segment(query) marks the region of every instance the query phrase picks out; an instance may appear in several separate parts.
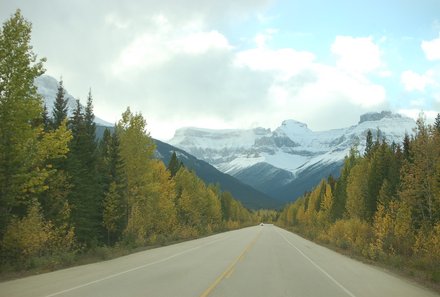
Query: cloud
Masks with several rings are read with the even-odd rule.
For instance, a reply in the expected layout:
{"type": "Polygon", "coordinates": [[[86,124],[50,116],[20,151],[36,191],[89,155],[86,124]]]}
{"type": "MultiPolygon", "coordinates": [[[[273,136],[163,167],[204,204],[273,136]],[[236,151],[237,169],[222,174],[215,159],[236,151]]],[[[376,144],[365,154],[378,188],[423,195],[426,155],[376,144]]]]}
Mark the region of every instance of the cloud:
{"type": "Polygon", "coordinates": [[[299,73],[315,60],[315,55],[312,53],[304,51],[297,51],[291,48],[284,48],[275,50],[263,47],[259,47],[242,51],[237,53],[234,60],[234,64],[238,67],[246,67],[255,71],[270,71],[287,78],[299,73]]]}
{"type": "Polygon", "coordinates": [[[436,84],[433,78],[434,74],[435,73],[431,70],[427,71],[426,73],[421,75],[412,71],[409,70],[405,71],[401,74],[401,82],[406,90],[409,91],[419,91],[424,92],[427,86],[436,84]]]}
{"type": "Polygon", "coordinates": [[[5,3],[5,10],[0,11],[0,18],[6,10],[21,6],[23,13],[33,24],[33,44],[36,52],[48,58],[47,68],[50,75],[57,77],[62,75],[68,92],[85,100],[89,86],[93,87],[95,111],[99,117],[115,122],[128,105],[135,111],[141,111],[147,120],[153,136],[162,139],[170,138],[175,129],[186,125],[216,128],[246,128],[251,124],[274,128],[284,119],[294,118],[308,123],[311,128],[319,130],[347,126],[356,122],[362,112],[381,109],[387,105],[385,88],[369,79],[369,75],[389,74],[384,67],[381,50],[372,37],[337,36],[329,50],[336,58],[336,63],[323,63],[317,53],[292,47],[273,47],[272,41],[276,40],[277,29],[270,28],[249,34],[250,23],[246,23],[248,29],[242,30],[240,26],[251,17],[260,26],[265,26],[265,9],[271,1],[257,0],[219,1],[215,0],[159,1],[154,0],[121,2],[116,0],[78,1],[65,2],[50,0],[41,2],[18,0],[5,3]],[[252,40],[256,43],[244,49],[241,40],[252,40]]]}
{"type": "Polygon", "coordinates": [[[337,67],[351,73],[357,73],[361,74],[370,73],[380,69],[382,64],[380,47],[374,43],[372,37],[337,36],[331,47],[332,53],[338,58],[337,63],[337,67]]]}
{"type": "Polygon", "coordinates": [[[422,49],[426,57],[429,61],[435,61],[440,60],[440,37],[437,38],[429,41],[422,41],[421,46],[422,49]]]}
{"type": "Polygon", "coordinates": [[[120,78],[124,78],[128,75],[130,79],[142,69],[158,67],[170,61],[176,56],[184,54],[189,55],[201,55],[213,50],[223,50],[227,51],[233,49],[227,38],[216,30],[204,31],[202,23],[192,21],[185,25],[178,26],[170,22],[163,14],[159,14],[150,18],[150,26],[146,31],[134,37],[133,41],[120,51],[119,57],[113,62],[111,68],[114,75],[120,78]]]}
{"type": "MultiPolygon", "coordinates": [[[[256,72],[270,73],[273,79],[267,94],[268,100],[265,110],[269,111],[266,116],[279,119],[293,118],[311,123],[311,127],[319,130],[328,128],[330,122],[333,127],[352,123],[358,120],[358,116],[363,112],[370,110],[375,110],[386,107],[386,93],[384,87],[371,82],[364,74],[367,69],[357,67],[352,71],[358,71],[357,75],[347,71],[346,67],[336,67],[319,63],[313,53],[305,51],[298,51],[292,48],[271,49],[257,39],[255,48],[235,53],[234,65],[239,68],[247,68],[256,72]],[[343,118],[334,119],[334,115],[342,110],[347,110],[343,118]],[[352,112],[348,112],[351,108],[352,112]]],[[[341,54],[342,60],[347,61],[347,57],[341,54]]],[[[377,62],[378,66],[370,69],[380,68],[381,63],[377,62]]],[[[338,37],[334,44],[339,44],[338,37]]],[[[258,38],[263,34],[257,34],[258,38]]]]}
{"type": "Polygon", "coordinates": [[[433,123],[435,119],[438,114],[438,111],[432,110],[425,110],[415,108],[411,109],[401,109],[397,112],[401,114],[416,120],[421,116],[424,116],[426,119],[428,123],[433,123]]]}

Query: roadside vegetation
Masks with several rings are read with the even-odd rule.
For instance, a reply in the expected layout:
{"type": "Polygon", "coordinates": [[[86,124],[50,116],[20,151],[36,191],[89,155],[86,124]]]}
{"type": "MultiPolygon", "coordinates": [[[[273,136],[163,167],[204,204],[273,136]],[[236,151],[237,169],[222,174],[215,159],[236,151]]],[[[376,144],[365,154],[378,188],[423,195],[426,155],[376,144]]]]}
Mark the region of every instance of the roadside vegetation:
{"type": "Polygon", "coordinates": [[[431,282],[438,287],[440,283],[440,114],[433,125],[427,125],[421,115],[418,121],[414,137],[406,135],[403,144],[388,144],[378,130],[375,141],[370,130],[366,138],[366,151],[362,156],[355,147],[346,158],[339,179],[330,177],[295,202],[286,206],[279,215],[278,224],[294,231],[308,238],[343,250],[347,253],[393,267],[411,276],[431,282]]]}
{"type": "Polygon", "coordinates": [[[0,34],[0,274],[32,269],[49,270],[75,264],[118,256],[147,247],[161,245],[254,224],[260,220],[227,192],[222,192],[218,186],[207,185],[181,163],[174,154],[168,166],[154,158],[155,145],[148,133],[146,121],[140,113],[133,113],[128,107],[112,131],[106,130],[102,139],[96,140],[92,93],[88,94],[86,107],[78,103],[69,118],[63,82],[59,83],[58,92],[53,110],[48,111],[34,85],[34,79],[44,73],[44,59],[37,59],[30,44],[31,34],[31,25],[18,10],[4,23],[0,34]]]}

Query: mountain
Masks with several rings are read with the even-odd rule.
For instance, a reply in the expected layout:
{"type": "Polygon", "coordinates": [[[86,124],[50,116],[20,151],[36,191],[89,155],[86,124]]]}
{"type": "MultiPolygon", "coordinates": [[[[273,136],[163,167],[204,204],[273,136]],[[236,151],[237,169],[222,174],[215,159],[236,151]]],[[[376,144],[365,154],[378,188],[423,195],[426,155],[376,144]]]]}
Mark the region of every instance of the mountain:
{"type": "Polygon", "coordinates": [[[272,197],[285,201],[291,201],[309,190],[321,180],[329,175],[338,176],[344,159],[352,146],[357,144],[362,153],[365,148],[365,140],[368,130],[372,131],[375,139],[380,131],[379,138],[385,137],[388,142],[402,143],[405,133],[411,134],[416,125],[415,121],[407,117],[386,111],[378,113],[368,113],[361,116],[357,124],[347,128],[324,131],[311,131],[306,124],[293,120],[285,120],[273,132],[269,129],[259,128],[244,130],[216,130],[196,128],[184,128],[177,130],[170,143],[211,164],[221,171],[229,174],[250,185],[272,197]]]}
{"type": "Polygon", "coordinates": [[[194,170],[198,177],[208,184],[219,184],[222,191],[228,191],[238,200],[242,202],[244,206],[251,209],[272,208],[280,208],[284,205],[282,202],[272,198],[248,185],[241,182],[235,178],[227,174],[221,172],[207,162],[200,160],[184,151],[180,149],[155,139],[156,147],[156,157],[161,160],[166,164],[168,164],[171,158],[172,153],[175,151],[178,158],[183,162],[185,167],[189,169],[194,170]]]}

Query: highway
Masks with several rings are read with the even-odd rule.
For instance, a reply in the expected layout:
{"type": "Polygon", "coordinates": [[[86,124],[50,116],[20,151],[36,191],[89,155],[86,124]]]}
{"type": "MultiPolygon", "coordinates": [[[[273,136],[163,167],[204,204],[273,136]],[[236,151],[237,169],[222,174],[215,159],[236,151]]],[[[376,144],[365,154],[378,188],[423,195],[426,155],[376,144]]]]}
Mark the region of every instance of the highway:
{"type": "Polygon", "coordinates": [[[266,296],[313,297],[319,296],[332,297],[366,297],[383,296],[416,297],[440,296],[436,293],[407,280],[388,273],[383,269],[361,263],[315,244],[287,231],[271,225],[251,227],[137,253],[111,260],[0,283],[0,296],[15,297],[56,297],[80,296],[85,297],[139,296],[200,297],[266,296]]]}

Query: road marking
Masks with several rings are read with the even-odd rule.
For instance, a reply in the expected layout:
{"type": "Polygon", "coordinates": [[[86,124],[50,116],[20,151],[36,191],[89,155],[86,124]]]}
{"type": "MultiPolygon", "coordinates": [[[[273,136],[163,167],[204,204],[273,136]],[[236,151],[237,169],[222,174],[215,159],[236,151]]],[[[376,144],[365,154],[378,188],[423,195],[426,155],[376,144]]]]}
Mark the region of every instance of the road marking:
{"type": "Polygon", "coordinates": [[[172,255],[162,259],[150,263],[135,267],[131,269],[114,274],[108,276],[103,278],[99,279],[83,284],[74,287],[48,295],[44,297],[52,297],[56,296],[72,291],[85,287],[101,282],[107,280],[132,272],[157,264],[162,263],[182,255],[201,248],[215,243],[225,239],[229,236],[224,236],[224,237],[217,239],[201,245],[189,249],[172,255]]]}
{"type": "Polygon", "coordinates": [[[247,252],[249,251],[256,242],[259,237],[261,233],[261,229],[252,241],[251,241],[241,253],[226,269],[200,296],[201,297],[207,297],[220,283],[223,279],[228,278],[232,275],[238,262],[242,260],[247,252]]]}
{"type": "Polygon", "coordinates": [[[282,233],[277,230],[276,230],[279,235],[290,245],[294,248],[306,259],[320,271],[326,276],[335,284],[339,287],[348,295],[352,297],[356,297],[355,295],[340,283],[335,279],[325,270],[310,258],[306,255],[297,247],[288,240],[282,233]]]}

